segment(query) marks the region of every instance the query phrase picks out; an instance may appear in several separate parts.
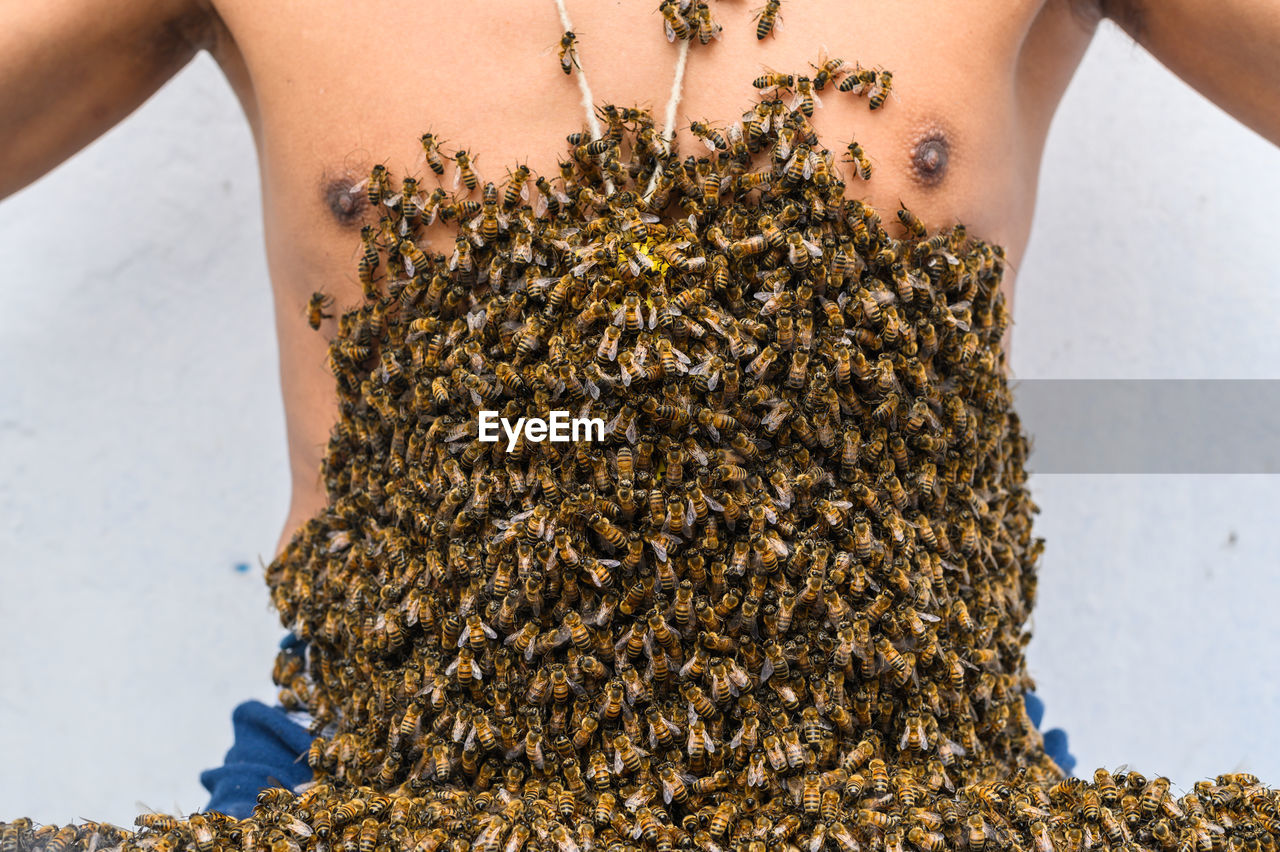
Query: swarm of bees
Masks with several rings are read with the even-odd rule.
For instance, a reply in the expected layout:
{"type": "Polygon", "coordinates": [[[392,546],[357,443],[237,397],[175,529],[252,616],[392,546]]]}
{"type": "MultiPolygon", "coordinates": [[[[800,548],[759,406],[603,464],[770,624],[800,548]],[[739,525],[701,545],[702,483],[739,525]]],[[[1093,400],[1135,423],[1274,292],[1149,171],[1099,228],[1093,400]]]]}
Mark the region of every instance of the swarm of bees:
{"type": "Polygon", "coordinates": [[[894,773],[881,792],[865,789],[857,806],[840,806],[853,776],[807,782],[805,791],[784,814],[753,801],[728,798],[677,819],[654,793],[622,800],[605,792],[586,805],[561,782],[549,782],[531,794],[527,782],[504,780],[474,793],[457,786],[406,794],[320,782],[299,793],[277,788],[262,791],[252,817],[241,821],[218,813],[194,814],[184,819],[155,814],[139,816],[136,831],[101,823],[36,826],[26,819],[0,824],[0,847],[7,852],[177,852],[342,850],[346,852],[490,852],[673,849],[820,852],[985,850],[1012,849],[1022,852],[1072,852],[1150,849],[1165,852],[1274,852],[1277,831],[1277,794],[1249,774],[1236,773],[1197,783],[1193,791],[1175,797],[1166,778],[1147,779],[1135,772],[1097,770],[1093,783],[1072,778],[1048,785],[1020,777],[971,785],[942,796],[894,773]]]}
{"type": "MultiPolygon", "coordinates": [[[[366,302],[342,315],[330,355],[342,412],[324,468],[331,506],[306,525],[267,573],[276,605],[309,652],[282,654],[275,674],[286,706],[310,711],[319,735],[308,758],[320,779],[409,793],[456,785],[482,790],[519,772],[522,786],[563,783],[585,807],[606,793],[623,802],[659,801],[674,818],[735,797],[790,811],[842,773],[854,778],[835,806],[845,810],[890,771],[911,771],[933,793],[1023,769],[1034,780],[1058,778],[1023,710],[1025,621],[1033,599],[1036,554],[1022,464],[1027,449],[1009,405],[1000,341],[1009,320],[999,289],[1004,255],[957,227],[933,235],[904,207],[891,223],[845,194],[839,166],[814,132],[791,75],[768,74],[742,122],[726,129],[694,123],[706,155],[682,157],[657,137],[648,112],[602,106],[603,137],[572,134],[558,178],[536,180],[525,166],[481,186],[464,151],[452,154],[457,195],[371,173],[383,218],[365,232],[360,271],[366,302]],[[478,412],[493,409],[512,422],[558,409],[605,422],[604,443],[495,445],[478,439],[478,412]],[[427,246],[422,229],[439,218],[458,224],[448,253],[427,246]]],[[[842,78],[828,61],[824,86],[842,78]]]]}
{"type": "MultiPolygon", "coordinates": [[[[1280,822],[1276,793],[1246,774],[1225,775],[1177,798],[1167,779],[1099,770],[1092,783],[1061,777],[1024,709],[1026,621],[1034,602],[1038,553],[1024,467],[1027,449],[1004,377],[1003,252],[955,227],[933,233],[905,206],[887,223],[871,206],[846,198],[840,167],[808,122],[819,89],[889,93],[890,75],[824,59],[810,78],[769,73],[755,82],[762,98],[732,127],[693,126],[706,151],[682,157],[643,110],[602,106],[603,136],[574,133],[555,178],[517,166],[502,185],[481,180],[468,154],[423,135],[424,160],[438,180],[452,163],[454,192],[375,167],[362,188],[381,219],[365,227],[357,270],[365,300],[341,315],[329,353],[341,410],[323,467],[330,505],[301,528],[266,573],[276,607],[305,647],[282,650],[273,673],[284,707],[310,712],[316,737],[306,757],[317,779],[297,790],[266,789],[252,817],[143,815],[136,831],[100,824],[35,827],[28,819],[0,825],[0,852],[388,852],[671,849],[938,852],[946,850],[1272,852],[1280,822]],[[481,409],[512,420],[566,410],[607,423],[603,443],[483,442],[477,430],[481,409]],[[453,244],[438,251],[424,232],[436,220],[454,224],[453,244]]],[[[318,327],[333,303],[317,293],[307,319],[318,327]]],[[[863,180],[871,167],[855,141],[848,160],[863,180]]],[[[665,4],[681,15],[706,4],[665,4]]]]}

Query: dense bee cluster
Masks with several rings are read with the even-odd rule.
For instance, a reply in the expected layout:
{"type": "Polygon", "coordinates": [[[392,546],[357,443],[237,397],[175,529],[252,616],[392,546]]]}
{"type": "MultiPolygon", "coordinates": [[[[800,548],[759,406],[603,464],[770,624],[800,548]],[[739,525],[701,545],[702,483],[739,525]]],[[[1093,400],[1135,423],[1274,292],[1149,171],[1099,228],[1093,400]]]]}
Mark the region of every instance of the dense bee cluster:
{"type": "Polygon", "coordinates": [[[287,652],[278,669],[288,704],[308,708],[320,733],[309,759],[320,776],[384,789],[458,783],[482,789],[510,774],[536,785],[558,778],[585,800],[658,790],[677,816],[731,795],[787,803],[805,782],[831,770],[907,764],[925,766],[934,786],[1030,768],[1035,778],[1055,774],[1024,711],[1023,624],[1032,602],[1036,550],[1023,474],[1025,444],[1010,409],[999,344],[1008,322],[999,290],[1001,253],[956,228],[933,237],[904,209],[894,237],[871,208],[843,197],[843,186],[802,111],[771,119],[708,143],[710,157],[682,160],[647,142],[648,115],[605,108],[610,135],[577,145],[547,203],[524,204],[521,182],[485,186],[480,201],[430,202],[416,187],[368,186],[387,214],[369,239],[366,303],[344,315],[330,353],[343,413],[324,466],[331,506],[305,526],[267,573],[282,619],[310,644],[307,660],[287,652]],[[604,422],[604,441],[483,443],[477,435],[481,409],[509,419],[546,417],[557,408],[604,422]],[[451,257],[421,249],[418,230],[436,214],[461,222],[451,257]],[[662,174],[648,203],[640,194],[661,162],[662,174]]]}
{"type": "MultiPolygon", "coordinates": [[[[94,823],[67,827],[0,824],[0,851],[388,852],[665,849],[941,852],[946,849],[1272,851],[1277,824],[1276,795],[1245,774],[1223,776],[1178,799],[1165,779],[1099,771],[1092,784],[1060,777],[1024,710],[1026,621],[1034,598],[1037,554],[1024,471],[1026,447],[1004,378],[1003,252],[954,228],[931,235],[905,207],[888,224],[869,206],[847,198],[839,167],[810,125],[815,90],[829,83],[883,105],[892,77],[829,60],[812,80],[771,73],[755,81],[763,96],[732,128],[693,125],[707,155],[681,158],[644,111],[602,107],[603,137],[575,134],[555,180],[516,167],[503,185],[482,182],[464,150],[445,155],[432,135],[423,136],[424,162],[440,177],[451,160],[459,195],[375,168],[362,188],[381,220],[366,227],[358,272],[365,301],[341,315],[329,355],[342,412],[323,465],[330,506],[301,528],[266,574],[282,619],[306,645],[281,652],[274,674],[285,706],[313,716],[312,785],[263,791],[253,818],[141,816],[137,833],[94,823]],[[480,411],[494,411],[511,423],[558,410],[603,424],[599,441],[480,440],[480,411]],[[434,252],[427,235],[437,221],[455,228],[451,252],[434,252]]],[[[870,176],[865,153],[849,144],[853,175],[870,176]]],[[[332,302],[317,293],[309,317],[318,328],[332,302]]],[[[666,3],[663,14],[706,7],[666,3]]]]}
{"type": "Polygon", "coordinates": [[[458,788],[440,788],[414,796],[383,793],[371,788],[315,784],[299,794],[279,788],[262,791],[252,817],[241,821],[218,813],[196,814],[184,819],[148,813],[138,818],[137,832],[102,823],[35,827],[29,819],[0,824],[0,848],[5,852],[296,852],[340,849],[344,852],[488,852],[674,849],[820,852],[998,850],[1025,852],[1075,852],[1146,849],[1173,852],[1274,852],[1280,825],[1278,793],[1263,786],[1256,777],[1238,772],[1195,784],[1193,792],[1173,796],[1166,778],[1147,779],[1138,773],[1097,771],[1093,784],[1073,778],[1052,784],[1030,782],[1022,772],[1007,782],[983,782],[942,795],[890,781],[882,795],[869,789],[856,810],[845,810],[821,795],[811,820],[807,803],[776,814],[727,797],[705,817],[690,814],[676,824],[667,823],[662,805],[628,806],[602,797],[591,807],[561,790],[523,797],[506,787],[474,793],[458,788]]]}
{"type": "MultiPolygon", "coordinates": [[[[477,202],[373,173],[364,190],[385,216],[366,231],[365,303],[343,315],[330,353],[342,410],[324,468],[331,506],[303,527],[267,573],[282,619],[309,645],[306,657],[285,651],[276,670],[286,705],[308,709],[320,734],[308,757],[319,778],[411,794],[444,787],[564,795],[588,809],[602,800],[662,807],[666,825],[731,804],[816,819],[821,800],[842,815],[888,783],[889,766],[931,793],[1025,769],[1033,780],[1057,777],[1023,708],[1025,619],[1033,599],[1035,555],[1023,466],[1025,447],[1003,377],[1002,252],[955,229],[931,236],[905,208],[888,227],[869,206],[846,199],[833,154],[821,146],[802,106],[784,106],[784,76],[757,81],[765,96],[734,129],[701,131],[708,156],[681,158],[662,143],[647,112],[602,108],[608,131],[599,141],[574,137],[558,182],[540,181],[534,198],[519,170],[503,187],[486,183],[477,202]],[[477,434],[482,409],[509,419],[543,418],[558,408],[603,422],[604,441],[484,443],[477,434]],[[451,255],[425,250],[422,229],[438,217],[459,223],[451,255]]],[[[467,161],[454,164],[459,186],[480,185],[467,161]]]]}

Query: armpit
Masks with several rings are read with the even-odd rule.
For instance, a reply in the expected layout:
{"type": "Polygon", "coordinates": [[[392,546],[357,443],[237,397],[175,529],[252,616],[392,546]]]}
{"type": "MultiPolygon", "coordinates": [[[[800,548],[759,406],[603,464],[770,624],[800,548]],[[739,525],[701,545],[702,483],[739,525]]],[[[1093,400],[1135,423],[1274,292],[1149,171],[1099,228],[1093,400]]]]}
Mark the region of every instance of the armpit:
{"type": "Polygon", "coordinates": [[[1109,19],[1113,21],[1138,42],[1145,30],[1146,12],[1145,0],[1068,0],[1073,11],[1088,27],[1094,27],[1101,19],[1109,19]]]}

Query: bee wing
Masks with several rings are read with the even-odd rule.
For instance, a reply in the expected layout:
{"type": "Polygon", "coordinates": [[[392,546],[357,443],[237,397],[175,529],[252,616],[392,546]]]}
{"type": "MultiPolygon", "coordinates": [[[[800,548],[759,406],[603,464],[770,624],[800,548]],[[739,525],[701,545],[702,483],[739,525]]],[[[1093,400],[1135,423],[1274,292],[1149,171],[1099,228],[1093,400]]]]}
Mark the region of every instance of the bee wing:
{"type": "MultiPolygon", "coordinates": [[[[783,172],[788,172],[795,166],[801,156],[805,157],[804,169],[805,167],[804,176],[806,179],[811,176],[811,172],[807,153],[803,147],[799,147],[793,151],[787,145],[786,152],[781,155],[787,157],[783,172]]],[[[782,137],[779,137],[779,147],[784,144],[782,137]]]]}
{"type": "Polygon", "coordinates": [[[673,43],[676,37],[676,33],[668,21],[664,17],[664,29],[668,42],[673,43]]]}
{"type": "Polygon", "coordinates": [[[815,108],[822,108],[823,106],[820,96],[818,95],[816,91],[811,91],[810,97],[812,101],[815,108]]]}

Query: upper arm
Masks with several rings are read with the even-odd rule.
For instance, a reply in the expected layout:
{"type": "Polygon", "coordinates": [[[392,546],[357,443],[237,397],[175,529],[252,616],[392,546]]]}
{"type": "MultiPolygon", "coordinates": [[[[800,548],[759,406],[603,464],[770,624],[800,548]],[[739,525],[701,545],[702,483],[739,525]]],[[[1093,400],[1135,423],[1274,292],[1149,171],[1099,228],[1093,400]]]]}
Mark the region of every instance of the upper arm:
{"type": "Polygon", "coordinates": [[[7,196],[39,177],[128,115],[213,39],[215,17],[203,0],[126,0],[114,4],[83,0],[0,0],[0,177],[0,197],[7,196]]]}
{"type": "Polygon", "coordinates": [[[1227,112],[1273,142],[1280,144],[1280,3],[1275,0],[1075,0],[1084,3],[1092,16],[1111,18],[1156,59],[1227,112]]]}

